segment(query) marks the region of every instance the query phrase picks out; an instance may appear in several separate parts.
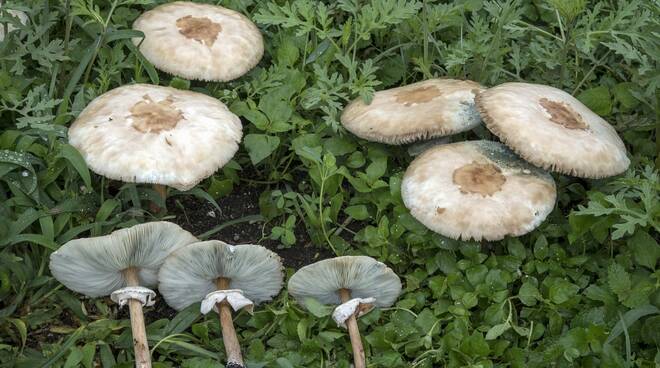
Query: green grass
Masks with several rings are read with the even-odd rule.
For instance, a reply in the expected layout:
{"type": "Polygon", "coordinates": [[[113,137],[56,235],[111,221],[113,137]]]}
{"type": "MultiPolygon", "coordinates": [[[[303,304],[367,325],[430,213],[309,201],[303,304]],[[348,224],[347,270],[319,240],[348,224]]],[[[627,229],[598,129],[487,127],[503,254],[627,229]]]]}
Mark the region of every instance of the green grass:
{"type": "MultiPolygon", "coordinates": [[[[295,247],[294,227],[302,222],[314,243],[340,254],[367,254],[389,264],[404,280],[404,292],[394,307],[372,312],[359,321],[371,367],[653,367],[660,363],[660,273],[658,269],[660,216],[657,131],[659,30],[660,10],[652,0],[449,1],[353,0],[318,2],[309,0],[211,1],[242,12],[255,21],[265,36],[266,54],[256,70],[231,83],[191,83],[156,71],[130,43],[132,21],[144,10],[164,1],[138,0],[7,0],[5,5],[28,12],[31,21],[0,44],[0,367],[131,367],[132,346],[129,322],[108,299],[87,299],[68,291],[48,274],[48,254],[71,238],[104,234],[121,227],[156,219],[148,211],[148,202],[157,195],[147,186],[127,184],[111,196],[107,181],[90,172],[66,139],[66,128],[92,98],[125,83],[152,83],[199,91],[220,99],[244,120],[244,142],[233,161],[187,195],[225,197],[238,185],[258,185],[262,219],[275,226],[270,237],[295,247]],[[557,207],[540,228],[525,236],[492,243],[457,242],[434,234],[413,219],[402,204],[399,190],[403,171],[412,159],[404,148],[362,142],[344,131],[337,120],[344,105],[355,97],[370,99],[374,91],[436,76],[473,79],[487,86],[518,80],[552,85],[572,93],[613,124],[626,143],[633,163],[629,172],[618,178],[593,181],[554,175],[559,191],[557,207]]],[[[348,367],[351,356],[348,335],[331,321],[327,307],[305,312],[284,290],[277,300],[258,309],[252,317],[241,312],[235,321],[250,367],[348,367]]],[[[195,305],[170,319],[146,319],[155,367],[218,367],[225,357],[217,317],[201,317],[195,305]]],[[[451,139],[494,139],[486,129],[479,128],[451,139]]],[[[2,11],[0,22],[14,21],[2,11]]]]}

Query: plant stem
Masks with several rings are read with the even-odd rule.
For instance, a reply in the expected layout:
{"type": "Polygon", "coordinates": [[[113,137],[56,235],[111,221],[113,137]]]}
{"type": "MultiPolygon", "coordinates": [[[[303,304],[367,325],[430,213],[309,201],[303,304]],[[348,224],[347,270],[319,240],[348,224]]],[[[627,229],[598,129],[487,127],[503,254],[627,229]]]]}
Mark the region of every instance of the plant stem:
{"type": "MultiPolygon", "coordinates": [[[[219,316],[224,343],[227,357],[227,368],[243,368],[244,365],[239,343],[233,323],[230,305],[225,301],[217,304],[219,311],[219,316]]],[[[221,277],[216,280],[216,286],[218,290],[224,290],[229,289],[229,284],[230,280],[227,278],[221,277]]]]}
{"type": "Polygon", "coordinates": [[[327,179],[325,170],[325,166],[320,166],[321,180],[319,198],[318,204],[319,210],[319,220],[322,232],[326,241],[331,248],[335,255],[339,255],[336,250],[331,241],[325,228],[325,221],[323,211],[323,206],[324,188],[326,179],[327,179]]]}
{"type": "Polygon", "coordinates": [[[655,165],[656,171],[660,166],[660,89],[656,89],[655,92],[655,165]]]}
{"type": "MultiPolygon", "coordinates": [[[[352,347],[354,359],[354,368],[366,368],[366,361],[365,354],[361,339],[356,316],[352,315],[346,322],[347,327],[352,347]]],[[[342,303],[347,302],[351,297],[350,290],[342,288],[339,292],[342,303]]]]}
{"type": "Polygon", "coordinates": [[[94,50],[85,74],[83,81],[83,85],[87,82],[89,78],[98,53],[101,48],[108,31],[109,24],[112,16],[118,4],[116,0],[114,0],[108,13],[107,17],[102,25],[103,27],[100,37],[97,42],[94,46],[94,50]]]}
{"type": "MultiPolygon", "coordinates": [[[[167,188],[165,185],[157,184],[153,184],[153,190],[156,191],[162,200],[163,203],[165,203],[167,196],[167,188]]],[[[158,204],[152,202],[150,205],[150,210],[154,213],[158,213],[162,211],[160,210],[166,209],[166,205],[162,208],[157,205],[158,204]]]]}
{"type": "MultiPolygon", "coordinates": [[[[135,364],[136,368],[151,368],[151,360],[146,333],[146,331],[141,301],[134,299],[130,299],[128,303],[129,304],[130,316],[133,339],[135,355],[135,364]]],[[[124,270],[124,277],[126,278],[127,286],[139,286],[138,270],[132,267],[124,270]]]]}

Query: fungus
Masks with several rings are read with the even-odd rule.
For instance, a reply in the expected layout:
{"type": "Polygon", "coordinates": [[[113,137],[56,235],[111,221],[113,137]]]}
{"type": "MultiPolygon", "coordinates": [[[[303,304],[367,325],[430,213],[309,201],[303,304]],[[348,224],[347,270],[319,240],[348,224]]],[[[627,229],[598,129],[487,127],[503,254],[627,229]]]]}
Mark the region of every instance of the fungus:
{"type": "Polygon", "coordinates": [[[372,310],[374,306],[383,307],[389,307],[394,303],[401,291],[401,283],[398,276],[384,264],[366,256],[345,256],[323,260],[306,266],[297,271],[290,279],[288,285],[288,291],[298,302],[304,306],[307,298],[312,298],[323,304],[340,305],[333,311],[333,318],[338,325],[348,329],[354,357],[354,368],[365,368],[366,360],[356,318],[372,310]]]}
{"type": "Polygon", "coordinates": [[[401,192],[404,203],[414,217],[428,228],[440,234],[455,239],[498,240],[508,236],[520,236],[539,226],[552,210],[556,199],[556,189],[554,181],[549,174],[525,162],[500,143],[489,141],[468,141],[433,147],[418,156],[409,166],[402,181],[401,192]]]}
{"type": "Polygon", "coordinates": [[[484,89],[476,82],[464,80],[442,79],[431,79],[400,87],[376,92],[370,104],[366,104],[359,98],[350,103],[344,110],[341,116],[341,122],[347,130],[359,137],[371,141],[398,145],[425,139],[450,135],[472,129],[482,121],[474,105],[474,96],[484,89]]]}
{"type": "Polygon", "coordinates": [[[151,222],[116,231],[106,236],[71,240],[51,254],[49,267],[53,276],[68,288],[74,291],[90,297],[109,296],[122,307],[128,303],[129,307],[135,354],[136,368],[151,368],[151,363],[142,307],[154,305],[155,292],[149,289],[157,284],[157,273],[164,260],[172,251],[197,241],[195,237],[175,224],[167,222],[151,222]]]}
{"type": "Polygon", "coordinates": [[[630,164],[624,144],[613,127],[571,95],[561,90],[549,86],[523,83],[505,83],[480,93],[476,99],[477,106],[487,128],[521,157],[535,165],[544,169],[584,178],[601,178],[616,175],[625,171],[630,164]]]}
{"type": "Polygon", "coordinates": [[[168,73],[188,79],[211,81],[228,81],[240,77],[256,66],[263,55],[264,49],[262,36],[255,24],[238,12],[219,6],[178,1],[158,6],[140,16],[133,24],[133,28],[143,32],[146,37],[133,39],[133,41],[148,60],[156,67],[168,73]]]}
{"type": "Polygon", "coordinates": [[[243,368],[244,364],[239,344],[233,324],[231,308],[235,311],[245,308],[250,314],[254,305],[270,300],[279,293],[283,280],[283,267],[278,255],[262,246],[249,244],[232,246],[220,241],[212,240],[197,243],[184,248],[168,257],[159,273],[159,290],[169,305],[175,309],[179,310],[201,300],[201,312],[206,314],[212,310],[216,311],[219,315],[227,358],[227,368],[243,368]]]}
{"type": "Polygon", "coordinates": [[[141,84],[136,84],[116,88],[94,99],[80,114],[68,131],[70,144],[80,151],[91,170],[106,177],[124,182],[151,183],[164,201],[166,196],[166,185],[182,191],[188,190],[228,162],[236,152],[242,135],[242,126],[239,118],[231,112],[222,102],[203,94],[166,87],[141,84]]]}

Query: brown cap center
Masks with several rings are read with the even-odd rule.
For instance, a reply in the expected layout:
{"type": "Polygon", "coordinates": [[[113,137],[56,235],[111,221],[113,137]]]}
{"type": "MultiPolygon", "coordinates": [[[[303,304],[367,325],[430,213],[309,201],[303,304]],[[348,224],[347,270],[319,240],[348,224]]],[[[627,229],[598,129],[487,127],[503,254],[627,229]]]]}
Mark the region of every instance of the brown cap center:
{"type": "Polygon", "coordinates": [[[553,101],[543,98],[539,100],[540,105],[551,115],[550,120],[555,123],[560,125],[568,129],[576,129],[585,130],[589,127],[584,121],[580,114],[576,112],[568,105],[562,102],[553,101]]]}
{"type": "Polygon", "coordinates": [[[146,94],[141,101],[137,102],[130,110],[133,121],[132,124],[133,128],[143,133],[157,133],[175,128],[178,122],[184,118],[183,114],[173,106],[173,100],[169,97],[159,102],[155,102],[146,94]]]}
{"type": "Polygon", "coordinates": [[[208,18],[205,17],[199,18],[189,15],[184,17],[177,19],[176,24],[181,34],[190,39],[193,39],[200,42],[209,47],[213,45],[222,29],[221,25],[212,21],[208,18]]]}
{"type": "Polygon", "coordinates": [[[413,89],[405,89],[396,93],[395,97],[395,101],[406,106],[411,106],[414,104],[425,103],[430,101],[437,97],[441,94],[439,89],[435,86],[431,85],[431,86],[418,87],[413,89]]]}
{"type": "Polygon", "coordinates": [[[453,173],[452,179],[454,184],[458,186],[462,194],[472,193],[479,194],[483,196],[490,196],[501,190],[502,186],[506,182],[506,178],[498,167],[490,163],[481,163],[473,162],[456,169],[453,173]]]}

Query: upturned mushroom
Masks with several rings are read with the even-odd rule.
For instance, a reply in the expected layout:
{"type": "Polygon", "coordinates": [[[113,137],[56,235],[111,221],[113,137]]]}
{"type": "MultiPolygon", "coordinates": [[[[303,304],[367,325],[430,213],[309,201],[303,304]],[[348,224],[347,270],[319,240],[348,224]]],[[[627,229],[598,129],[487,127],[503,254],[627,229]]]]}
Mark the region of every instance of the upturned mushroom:
{"type": "Polygon", "coordinates": [[[341,116],[341,122],[347,130],[359,137],[371,141],[397,145],[409,143],[420,140],[450,135],[470,130],[480,124],[481,120],[474,103],[474,96],[485,89],[474,81],[447,79],[431,79],[404,86],[376,92],[370,104],[366,104],[361,98],[356,99],[345,108],[341,116]]]}
{"type": "Polygon", "coordinates": [[[242,134],[242,126],[239,118],[235,115],[221,102],[203,94],[166,87],[142,84],[135,84],[116,88],[94,99],[81,113],[69,129],[68,135],[70,144],[80,151],[91,170],[106,177],[124,182],[151,183],[164,202],[167,192],[166,185],[184,191],[190,189],[228,162],[238,149],[242,134]]]}
{"type": "Polygon", "coordinates": [[[390,307],[398,297],[401,291],[401,283],[399,277],[389,268],[384,264],[370,257],[364,256],[343,256],[317,262],[306,266],[297,271],[288,282],[288,292],[304,307],[308,298],[312,298],[322,304],[338,305],[332,315],[334,320],[340,326],[348,329],[353,352],[355,368],[366,368],[366,359],[357,322],[357,318],[371,311],[375,306],[382,307],[390,307]]]}
{"type": "Polygon", "coordinates": [[[49,267],[53,276],[68,288],[74,291],[90,297],[99,297],[109,295],[120,307],[129,304],[131,325],[134,345],[136,368],[151,368],[151,361],[145,327],[142,307],[154,305],[155,292],[148,288],[157,285],[157,273],[164,260],[172,251],[197,241],[195,237],[175,224],[167,222],[151,222],[116,231],[106,236],[71,240],[51,254],[49,267]]]}
{"type": "Polygon", "coordinates": [[[219,6],[180,1],[158,6],[142,15],[133,23],[133,28],[144,33],[144,39],[136,37],[133,41],[148,60],[157,68],[174,75],[189,79],[212,81],[228,81],[240,77],[256,66],[263,55],[264,49],[262,36],[255,24],[238,12],[219,6]]]}
{"type": "Polygon", "coordinates": [[[498,240],[508,236],[520,236],[539,226],[555,206],[556,188],[553,178],[544,171],[525,162],[500,143],[489,141],[468,141],[433,147],[420,155],[410,164],[402,180],[401,192],[404,203],[414,217],[428,228],[440,234],[455,239],[498,240]]]}
{"type": "Polygon", "coordinates": [[[196,243],[186,247],[168,257],[159,273],[159,290],[169,305],[175,309],[180,310],[194,303],[201,301],[201,312],[206,314],[215,309],[219,316],[227,360],[227,368],[245,368],[239,343],[233,323],[231,310],[238,311],[244,308],[248,313],[252,313],[253,306],[270,300],[280,292],[283,280],[283,267],[278,255],[262,246],[249,244],[233,246],[217,240],[196,243]]]}
{"type": "Polygon", "coordinates": [[[601,178],[616,175],[625,171],[630,164],[624,144],[613,127],[578,100],[562,90],[549,86],[524,83],[504,83],[480,93],[475,101],[487,128],[524,159],[544,169],[584,178],[601,178]]]}

